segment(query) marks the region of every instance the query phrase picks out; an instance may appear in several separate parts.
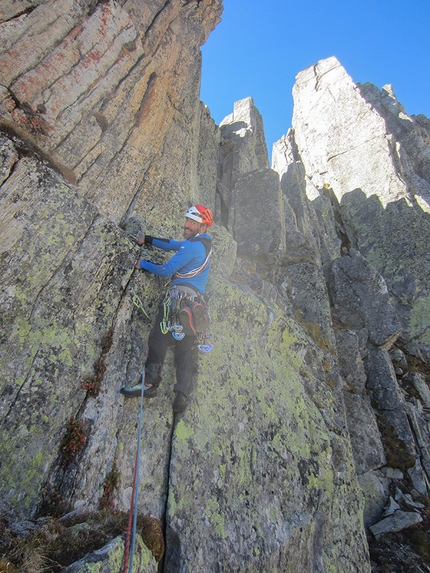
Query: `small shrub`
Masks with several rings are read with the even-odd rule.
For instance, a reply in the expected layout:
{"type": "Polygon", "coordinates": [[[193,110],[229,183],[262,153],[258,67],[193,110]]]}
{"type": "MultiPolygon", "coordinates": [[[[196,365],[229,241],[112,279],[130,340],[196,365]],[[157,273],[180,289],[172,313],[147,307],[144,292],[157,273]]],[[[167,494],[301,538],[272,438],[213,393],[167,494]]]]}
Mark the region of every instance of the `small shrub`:
{"type": "Polygon", "coordinates": [[[164,536],[160,521],[149,516],[144,516],[137,520],[139,525],[142,538],[145,544],[151,551],[157,563],[162,559],[165,549],[165,545],[164,536]]]}
{"type": "MultiPolygon", "coordinates": [[[[52,517],[39,518],[28,531],[19,536],[13,533],[6,522],[1,525],[0,546],[0,573],[58,573],[64,568],[80,559],[89,553],[97,550],[104,546],[111,540],[127,531],[128,519],[128,514],[106,510],[90,514],[77,514],[64,517],[60,520],[52,517]]],[[[138,516],[137,522],[138,530],[147,546],[152,552],[157,562],[161,561],[165,546],[163,533],[160,521],[148,516],[138,516]]]]}
{"type": "Polygon", "coordinates": [[[102,339],[101,344],[101,354],[97,361],[93,364],[94,374],[86,376],[82,385],[82,389],[87,390],[87,395],[95,397],[99,395],[101,384],[102,381],[107,368],[105,362],[105,357],[108,353],[113,343],[113,329],[111,328],[102,339]]]}
{"type": "Polygon", "coordinates": [[[114,504],[111,498],[111,496],[118,483],[119,479],[119,473],[114,462],[114,464],[110,472],[106,475],[103,486],[103,493],[102,497],[100,501],[100,509],[104,510],[106,509],[113,508],[114,504]]]}
{"type": "Polygon", "coordinates": [[[87,439],[84,430],[84,426],[82,422],[75,419],[73,415],[72,415],[66,425],[66,432],[61,441],[60,447],[62,456],[64,460],[71,460],[78,452],[82,450],[85,445],[87,439]]]}
{"type": "Polygon", "coordinates": [[[66,499],[60,492],[49,486],[46,486],[42,493],[42,500],[37,510],[36,515],[39,518],[48,516],[58,518],[72,511],[73,507],[69,500],[66,499]]]}

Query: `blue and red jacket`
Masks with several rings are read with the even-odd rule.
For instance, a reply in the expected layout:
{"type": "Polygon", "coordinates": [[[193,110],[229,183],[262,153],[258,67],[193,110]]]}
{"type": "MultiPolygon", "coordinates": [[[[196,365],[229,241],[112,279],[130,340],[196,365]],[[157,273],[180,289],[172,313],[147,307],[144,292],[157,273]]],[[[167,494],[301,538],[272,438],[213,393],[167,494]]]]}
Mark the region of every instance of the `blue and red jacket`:
{"type": "Polygon", "coordinates": [[[204,233],[190,239],[183,241],[177,241],[166,239],[161,239],[145,235],[145,244],[150,244],[158,248],[168,251],[176,251],[176,253],[167,263],[161,264],[156,264],[149,261],[141,261],[140,266],[141,269],[162,277],[174,277],[169,286],[187,285],[203,294],[205,290],[210,268],[209,258],[211,247],[211,238],[208,234],[204,233]]]}

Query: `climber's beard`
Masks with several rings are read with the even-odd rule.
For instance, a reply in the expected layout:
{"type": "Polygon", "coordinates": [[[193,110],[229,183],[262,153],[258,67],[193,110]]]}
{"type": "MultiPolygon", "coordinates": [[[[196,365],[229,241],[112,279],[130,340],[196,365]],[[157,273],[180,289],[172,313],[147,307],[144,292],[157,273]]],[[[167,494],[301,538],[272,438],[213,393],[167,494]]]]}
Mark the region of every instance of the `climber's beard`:
{"type": "Polygon", "coordinates": [[[199,234],[203,225],[191,219],[186,218],[186,222],[185,222],[183,231],[183,235],[185,239],[189,239],[199,234]]]}

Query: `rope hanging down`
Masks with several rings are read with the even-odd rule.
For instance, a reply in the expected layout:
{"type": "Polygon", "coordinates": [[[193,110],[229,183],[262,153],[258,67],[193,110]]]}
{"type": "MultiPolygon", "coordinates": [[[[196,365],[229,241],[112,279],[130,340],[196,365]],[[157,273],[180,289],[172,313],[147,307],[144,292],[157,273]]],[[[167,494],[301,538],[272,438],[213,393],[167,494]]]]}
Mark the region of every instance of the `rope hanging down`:
{"type": "Polygon", "coordinates": [[[145,386],[145,368],[142,369],[142,385],[140,399],[140,405],[138,431],[137,449],[134,469],[132,495],[130,509],[127,533],[125,546],[124,557],[123,573],[132,573],[133,561],[135,549],[137,522],[138,502],[139,473],[140,463],[141,440],[143,411],[143,400],[144,392],[148,387],[145,386]]]}

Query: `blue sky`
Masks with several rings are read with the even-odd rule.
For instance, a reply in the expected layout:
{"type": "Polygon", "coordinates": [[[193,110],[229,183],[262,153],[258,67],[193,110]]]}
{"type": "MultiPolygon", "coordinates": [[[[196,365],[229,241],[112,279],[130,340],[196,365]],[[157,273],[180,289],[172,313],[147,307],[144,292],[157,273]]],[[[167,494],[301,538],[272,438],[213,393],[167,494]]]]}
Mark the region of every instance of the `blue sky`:
{"type": "Polygon", "coordinates": [[[225,0],[222,20],[202,48],[203,64],[201,99],[207,104],[216,123],[232,112],[234,101],[251,96],[263,117],[269,154],[273,143],[286,133],[291,124],[293,102],[291,94],[297,73],[321,60],[335,55],[355,82],[371,82],[379,88],[389,83],[408,114],[423,114],[430,118],[430,0],[225,0]]]}

